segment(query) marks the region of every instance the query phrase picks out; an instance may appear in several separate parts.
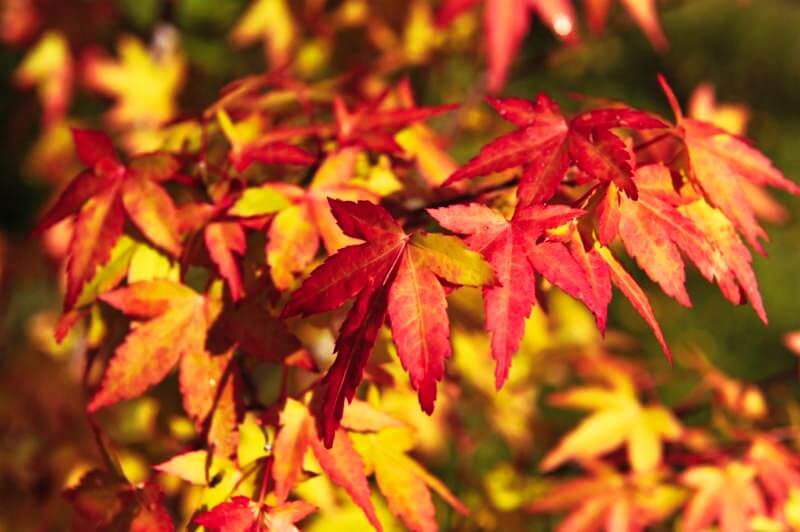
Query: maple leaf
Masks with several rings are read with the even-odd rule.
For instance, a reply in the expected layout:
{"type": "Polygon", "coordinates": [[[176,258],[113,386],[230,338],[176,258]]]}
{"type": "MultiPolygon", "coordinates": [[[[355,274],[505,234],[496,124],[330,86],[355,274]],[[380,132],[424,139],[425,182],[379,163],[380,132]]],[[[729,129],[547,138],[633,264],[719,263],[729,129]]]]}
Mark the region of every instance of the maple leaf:
{"type": "Polygon", "coordinates": [[[526,507],[531,512],[549,514],[560,511],[569,511],[556,529],[561,532],[640,531],[656,525],[667,519],[683,501],[684,495],[679,488],[665,483],[660,479],[652,479],[620,474],[602,463],[591,464],[590,475],[561,482],[542,496],[536,499],[526,507]]]}
{"type": "Polygon", "coordinates": [[[691,468],[681,474],[680,481],[695,491],[688,503],[682,517],[683,529],[689,532],[705,530],[716,523],[722,531],[733,532],[751,530],[750,522],[754,517],[766,515],[766,504],[762,493],[756,481],[756,472],[753,467],[738,461],[731,461],[720,466],[704,465],[691,468]]]}
{"type": "Polygon", "coordinates": [[[104,294],[100,299],[132,317],[148,320],[133,330],[118,348],[110,362],[99,390],[89,403],[89,410],[94,411],[117,402],[137,396],[163,379],[183,355],[204,350],[206,330],[206,302],[203,296],[182,285],[168,281],[159,280],[138,283],[104,294]]]}
{"type": "MultiPolygon", "coordinates": [[[[734,135],[741,135],[745,133],[750,114],[749,107],[739,104],[717,104],[713,85],[706,83],[702,83],[695,88],[690,97],[688,108],[688,113],[690,117],[703,122],[709,123],[734,135]]],[[[786,221],[789,215],[786,209],[762,188],[749,181],[741,181],[745,196],[757,217],[775,223],[781,223],[786,221]]]]}
{"type": "Polygon", "coordinates": [[[89,87],[115,98],[116,103],[108,114],[109,121],[116,126],[121,127],[146,125],[152,127],[160,125],[175,117],[177,109],[175,100],[184,80],[185,74],[185,60],[176,49],[167,47],[157,55],[150,52],[137,38],[130,36],[124,36],[119,39],[117,47],[120,57],[119,62],[98,53],[90,54],[84,65],[84,78],[89,87]]]}
{"type": "Polygon", "coordinates": [[[800,187],[787,179],[772,164],[769,159],[743,139],[702,121],[684,117],[676,98],[663,76],[659,76],[659,81],[672,107],[677,124],[676,130],[684,145],[688,163],[688,177],[693,186],[699,190],[710,204],[722,211],[753,248],[763,253],[763,249],[759,239],[766,239],[766,234],[757,221],[752,207],[745,196],[745,182],[761,187],[770,186],[795,194],[800,194],[800,187]]]}
{"type": "Polygon", "coordinates": [[[292,200],[293,204],[276,215],[268,229],[267,259],[274,282],[279,289],[286,290],[293,285],[295,275],[305,271],[317,253],[321,240],[329,254],[357,241],[348,236],[340,229],[331,213],[328,198],[378,201],[378,196],[365,187],[351,181],[360,149],[356,147],[346,147],[330,154],[324,159],[307,189],[283,189],[292,200]]]}
{"type": "MultiPolygon", "coordinates": [[[[229,156],[238,165],[245,168],[254,161],[260,161],[266,164],[309,164],[309,154],[287,142],[288,140],[315,137],[321,140],[336,140],[338,150],[349,147],[357,147],[374,152],[400,156],[407,155],[395,135],[411,127],[420,125],[423,121],[456,108],[457,104],[430,106],[417,106],[412,96],[408,80],[402,80],[394,90],[386,90],[376,97],[359,102],[351,110],[340,95],[334,96],[332,108],[334,122],[314,124],[306,126],[290,126],[279,128],[265,128],[261,116],[252,113],[247,120],[234,124],[220,106],[216,105],[217,115],[223,130],[235,149],[229,156]]],[[[406,133],[404,142],[418,155],[422,152],[427,152],[427,171],[432,165],[442,166],[442,155],[431,150],[422,150],[415,146],[414,139],[408,139],[406,133]]],[[[431,133],[423,128],[422,134],[429,137],[431,133]]]]}
{"type": "Polygon", "coordinates": [[[76,214],[67,267],[67,286],[64,304],[65,311],[71,310],[77,301],[82,289],[93,277],[97,268],[108,260],[112,249],[122,234],[126,212],[137,228],[152,242],[177,257],[181,251],[181,245],[176,229],[177,214],[171,198],[158,182],[168,179],[177,171],[178,163],[171,156],[164,154],[144,155],[133,159],[126,168],[117,158],[110,139],[102,132],[74,129],[73,133],[76,150],[81,162],[88,168],[77,175],[43,216],[35,231],[41,232],[68,217],[76,214]],[[160,164],[152,164],[155,159],[160,164]]]}
{"type": "MultiPolygon", "coordinates": [[[[348,433],[340,428],[331,447],[327,448],[321,444],[309,412],[303,404],[290,399],[286,404],[281,414],[280,423],[281,427],[277,435],[274,446],[275,461],[273,465],[272,474],[275,481],[275,496],[278,501],[284,501],[299,479],[305,453],[310,448],[313,452],[323,471],[332,481],[343,488],[349,495],[355,504],[361,508],[369,521],[378,532],[382,529],[370,499],[370,492],[363,460],[355,450],[348,433]]],[[[361,429],[374,430],[375,425],[365,426],[361,429]]]]}
{"type": "Polygon", "coordinates": [[[266,215],[270,214],[284,207],[287,203],[284,198],[276,194],[265,197],[252,198],[249,194],[240,195],[227,187],[220,191],[213,204],[202,202],[189,202],[183,205],[178,213],[179,229],[180,233],[201,233],[203,242],[211,262],[227,286],[231,299],[235,302],[239,302],[247,296],[243,273],[243,259],[247,252],[247,229],[261,229],[268,219],[266,215]],[[253,208],[253,203],[258,203],[259,213],[263,215],[252,218],[248,216],[253,208]]]}
{"type": "Polygon", "coordinates": [[[383,175],[393,185],[400,186],[390,168],[381,174],[382,167],[376,166],[365,179],[356,176],[356,163],[365,149],[415,157],[422,175],[439,183],[455,168],[452,162],[433,146],[420,146],[421,142],[432,138],[432,134],[420,121],[448,110],[453,106],[416,107],[408,80],[402,80],[395,91],[387,91],[378,98],[361,104],[353,111],[348,110],[341,99],[334,101],[335,123],[314,125],[306,128],[266,129],[257,114],[233,125],[223,110],[217,112],[218,119],[233,147],[229,158],[242,170],[256,159],[266,163],[307,164],[314,159],[300,148],[284,143],[285,138],[312,136],[337,140],[338,147],[325,156],[308,187],[273,183],[246,189],[240,199],[231,207],[228,214],[249,217],[275,213],[268,230],[267,258],[274,283],[280,290],[287,290],[293,286],[297,274],[306,270],[318,251],[320,238],[329,254],[357,241],[341,232],[330,212],[327,198],[378,201],[379,197],[394,191],[378,183],[383,175]],[[258,159],[260,150],[271,147],[273,159],[258,159]],[[276,206],[275,196],[285,199],[285,205],[276,206]]]}
{"type": "MultiPolygon", "coordinates": [[[[643,290],[633,278],[617,260],[608,248],[602,246],[597,242],[592,250],[597,258],[605,262],[609,276],[612,282],[625,296],[651,329],[668,360],[672,360],[672,355],[647,297],[643,290]]],[[[601,282],[605,283],[605,278],[601,278],[601,282]]]]}
{"type": "Polygon", "coordinates": [[[210,510],[195,517],[194,522],[210,532],[257,532],[261,531],[282,532],[296,532],[300,531],[294,524],[316,511],[316,507],[303,501],[295,501],[285,502],[275,506],[260,505],[247,497],[241,496],[235,496],[228,501],[221,503],[210,510]]]}
{"type": "Polygon", "coordinates": [[[237,427],[243,410],[241,397],[242,387],[241,376],[235,369],[235,363],[232,351],[219,355],[211,355],[205,350],[190,349],[186,351],[180,359],[179,366],[179,383],[184,409],[194,422],[198,432],[206,434],[206,439],[216,452],[225,456],[233,455],[238,443],[237,427]]]}
{"type": "Polygon", "coordinates": [[[710,282],[716,282],[724,296],[734,304],[741,304],[745,296],[763,322],[767,320],[756,278],[751,265],[752,259],[747,247],[743,244],[730,220],[720,211],[714,208],[704,200],[680,195],[674,188],[671,176],[667,168],[658,163],[638,168],[634,181],[642,193],[636,202],[621,196],[610,186],[598,205],[598,231],[601,242],[610,243],[619,233],[628,252],[654,281],[658,283],[664,292],[686,306],[692,306],[685,288],[684,264],[681,252],[693,262],[703,276],[710,282]]]}
{"type": "Polygon", "coordinates": [[[606,382],[607,386],[584,386],[551,395],[550,402],[556,406],[589,410],[593,413],[564,437],[555,448],[546,455],[540,466],[543,471],[553,470],[568,460],[585,460],[604,455],[622,445],[627,446],[628,460],[633,471],[639,473],[651,471],[660,465],[662,458],[661,440],[673,441],[679,438],[683,428],[670,411],[660,406],[644,406],[639,402],[633,380],[626,372],[611,365],[600,368],[599,377],[606,382]]]}
{"type": "MultiPolygon", "coordinates": [[[[486,329],[491,333],[492,354],[496,362],[496,385],[499,389],[507,378],[512,356],[518,349],[525,321],[535,303],[536,273],[582,301],[595,312],[599,323],[604,324],[610,289],[602,293],[594,289],[585,271],[563,243],[556,241],[540,240],[548,229],[562,225],[581,215],[583,211],[562,206],[518,208],[510,221],[497,211],[479,204],[468,204],[428,210],[430,214],[444,227],[457,233],[468,235],[466,241],[470,248],[480,252],[492,266],[498,283],[484,287],[484,298],[486,329]]],[[[604,274],[596,262],[588,271],[604,274]]]]}
{"type": "Polygon", "coordinates": [[[685,276],[681,251],[693,262],[704,277],[711,282],[716,281],[726,298],[735,304],[741,303],[741,293],[745,294],[761,319],[767,320],[752,268],[750,255],[725,217],[702,200],[692,200],[679,196],[674,189],[669,171],[663,165],[647,165],[638,169],[634,180],[640,192],[638,200],[634,201],[624,197],[618,198],[616,205],[608,204],[607,209],[619,208],[619,233],[628,252],[664,291],[685,306],[692,306],[685,288],[685,276]]]}
{"type": "Polygon", "coordinates": [[[435,510],[430,491],[434,491],[456,510],[465,515],[469,513],[467,509],[442,482],[437,479],[406,454],[414,446],[414,439],[409,429],[405,427],[390,427],[375,431],[352,435],[356,448],[374,473],[380,491],[386,497],[391,511],[400,518],[409,530],[426,532],[438,530],[435,515],[435,510]]]}
{"type": "Polygon", "coordinates": [[[443,378],[444,360],[450,356],[449,330],[444,291],[439,279],[458,285],[480,286],[492,281],[491,269],[477,254],[464,248],[456,238],[442,235],[419,233],[407,234],[383,208],[365,201],[351,202],[329,199],[332,212],[344,233],[366,243],[342,248],[312,273],[292,296],[281,314],[284,318],[299,314],[312,314],[334,309],[353,297],[355,301],[342,326],[335,347],[337,358],[324,379],[326,390],[320,418],[321,430],[326,445],[330,447],[346,401],[352,400],[378,332],[388,314],[399,357],[411,379],[412,386],[418,391],[421,407],[429,414],[433,409],[437,381],[443,378]]]}
{"type": "Polygon", "coordinates": [[[570,166],[574,164],[591,177],[602,183],[613,182],[631,198],[636,199],[636,189],[632,179],[632,164],[623,140],[613,133],[612,129],[623,128],[641,131],[668,127],[666,123],[642,111],[626,107],[593,110],[580,114],[568,121],[555,102],[543,93],[534,100],[515,98],[489,98],[489,102],[504,119],[515,125],[518,129],[499,137],[483,147],[479,153],[449,177],[444,186],[463,180],[517,167],[523,167],[517,192],[519,203],[524,206],[545,202],[552,198],[570,166]]]}
{"type": "Polygon", "coordinates": [[[180,369],[180,384],[185,410],[198,425],[208,422],[207,439],[223,454],[230,455],[236,448],[235,432],[241,412],[238,395],[240,386],[238,373],[233,369],[231,352],[213,357],[206,350],[207,329],[215,317],[215,305],[204,296],[180,284],[165,279],[135,283],[102,295],[100,299],[134,319],[145,321],[134,328],[116,350],[107,367],[101,385],[87,406],[90,412],[140,395],[163,379],[178,364],[180,369]]]}
{"type": "Polygon", "coordinates": [[[235,302],[241,300],[245,294],[244,284],[238,262],[238,256],[244,255],[246,251],[246,237],[244,229],[240,224],[233,222],[214,222],[208,224],[204,230],[204,240],[210,256],[220,274],[225,280],[230,292],[231,298],[235,302]]]}

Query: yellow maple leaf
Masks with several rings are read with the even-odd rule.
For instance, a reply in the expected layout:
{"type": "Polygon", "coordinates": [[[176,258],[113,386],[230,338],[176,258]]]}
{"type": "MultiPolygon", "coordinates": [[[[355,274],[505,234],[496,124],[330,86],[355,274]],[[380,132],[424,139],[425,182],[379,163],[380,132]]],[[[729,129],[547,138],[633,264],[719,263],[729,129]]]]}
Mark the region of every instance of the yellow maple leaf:
{"type": "Polygon", "coordinates": [[[175,117],[177,113],[176,98],[184,82],[186,67],[185,59],[178,49],[175,43],[163,47],[159,50],[150,50],[137,38],[130,36],[122,36],[118,42],[119,60],[97,55],[90,56],[84,70],[84,77],[88,85],[93,89],[114,98],[115,104],[108,114],[108,118],[114,126],[147,129],[161,125],[175,117]]]}
{"type": "Polygon", "coordinates": [[[456,510],[464,514],[468,513],[467,509],[444,484],[406,454],[415,446],[415,438],[410,428],[400,426],[386,428],[376,433],[352,434],[354,445],[365,461],[367,468],[373,471],[379,488],[387,500],[389,509],[403,521],[410,530],[436,530],[435,511],[430,491],[435,491],[456,510]]]}
{"type": "Polygon", "coordinates": [[[629,463],[635,472],[653,471],[662,461],[662,440],[672,441],[680,437],[683,428],[670,411],[659,405],[643,405],[638,398],[632,376],[623,368],[602,357],[595,370],[601,380],[605,381],[605,386],[581,386],[551,396],[551,402],[557,406],[592,411],[591,415],[582,421],[576,428],[566,435],[541,463],[541,468],[547,472],[570,460],[585,460],[603,455],[625,445],[627,449],[629,463]]]}
{"type": "Polygon", "coordinates": [[[276,68],[285,65],[288,61],[297,39],[297,27],[288,4],[287,0],[256,0],[236,24],[231,35],[232,42],[238,46],[246,46],[263,39],[265,47],[266,54],[272,68],[276,68]]]}

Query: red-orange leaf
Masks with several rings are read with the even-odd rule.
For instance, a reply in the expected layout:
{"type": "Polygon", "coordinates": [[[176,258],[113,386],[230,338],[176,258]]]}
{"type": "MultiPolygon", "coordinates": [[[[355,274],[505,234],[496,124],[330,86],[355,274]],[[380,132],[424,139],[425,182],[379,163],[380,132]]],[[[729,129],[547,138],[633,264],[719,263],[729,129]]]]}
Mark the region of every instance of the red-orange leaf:
{"type": "Polygon", "coordinates": [[[444,227],[458,233],[469,235],[466,241],[471,248],[480,252],[494,268],[497,284],[484,287],[486,327],[492,336],[492,353],[496,363],[496,387],[501,387],[507,377],[512,356],[518,349],[525,321],[535,301],[535,271],[588,304],[593,310],[602,306],[594,304],[594,294],[586,284],[584,273],[562,243],[538,241],[546,229],[567,223],[583,212],[561,206],[518,208],[510,223],[499,213],[483,205],[471,204],[429,210],[430,214],[444,227]]]}
{"type": "Polygon", "coordinates": [[[388,313],[399,356],[403,366],[409,374],[413,388],[419,391],[419,398],[422,409],[429,414],[433,411],[437,382],[443,378],[445,359],[450,358],[449,324],[444,290],[432,272],[416,263],[411,254],[404,254],[397,269],[397,273],[389,293],[388,313]]]}
{"type": "Polygon", "coordinates": [[[134,175],[130,175],[123,183],[122,190],[122,201],[129,216],[140,231],[152,242],[175,256],[179,256],[181,251],[177,226],[178,217],[174,204],[166,191],[152,180],[134,175]]]}
{"type": "MultiPolygon", "coordinates": [[[[141,324],[132,331],[117,349],[107,368],[100,388],[90,402],[88,408],[93,411],[120,401],[138,396],[155,384],[161,381],[184,354],[204,350],[206,327],[205,298],[184,287],[180,292],[182,297],[174,297],[162,313],[141,324]]],[[[173,285],[167,281],[154,281],[123,288],[103,296],[103,300],[113,305],[125,302],[140,308],[148,306],[148,293],[159,294],[162,284],[173,285]]],[[[126,305],[119,309],[126,312],[126,305]]]]}
{"type": "Polygon", "coordinates": [[[767,316],[759,290],[757,280],[751,264],[752,258],[747,246],[743,243],[731,221],[720,212],[703,201],[696,201],[680,209],[703,233],[710,242],[714,252],[710,259],[713,265],[712,272],[724,296],[734,304],[743,303],[742,293],[761,320],[766,323],[767,316]]]}
{"type": "Polygon", "coordinates": [[[685,144],[689,162],[689,172],[693,182],[712,205],[719,208],[757,251],[764,252],[759,239],[766,238],[766,234],[756,220],[754,210],[745,196],[745,187],[749,183],[780,188],[794,194],[800,194],[800,186],[786,179],[764,155],[741,138],[705,122],[683,117],[677,99],[664,78],[659,75],[659,80],[675,114],[679,131],[685,144]]]}
{"type": "Polygon", "coordinates": [[[752,517],[766,515],[766,505],[762,494],[755,480],[755,469],[736,460],[720,466],[704,465],[694,467],[681,474],[681,481],[695,491],[683,514],[683,529],[689,532],[699,532],[707,529],[716,522],[722,531],[739,532],[751,530],[750,521],[752,517]]]}
{"type": "Polygon", "coordinates": [[[343,429],[338,429],[332,447],[327,449],[321,442],[313,426],[307,409],[303,404],[290,399],[286,403],[280,418],[281,427],[274,445],[274,460],[272,472],[275,483],[275,496],[280,504],[285,501],[290,491],[296,484],[302,469],[303,459],[306,451],[310,446],[321,467],[330,480],[343,488],[357,505],[361,508],[372,525],[380,532],[381,527],[370,498],[370,491],[362,458],[355,450],[348,434],[343,429]]]}
{"type": "Polygon", "coordinates": [[[653,332],[661,347],[668,359],[672,360],[672,355],[653,312],[652,308],[647,297],[642,289],[618,261],[616,260],[608,249],[603,247],[598,244],[596,248],[598,255],[608,265],[611,279],[614,283],[631,303],[637,312],[641,315],[653,332]]]}
{"type": "Polygon", "coordinates": [[[239,301],[244,295],[244,289],[242,277],[237,260],[237,255],[242,256],[246,250],[245,232],[239,223],[231,222],[215,222],[207,225],[204,234],[205,242],[210,256],[227,284],[233,301],[239,301]]]}
{"type": "Polygon", "coordinates": [[[78,212],[86,201],[109,187],[113,181],[113,176],[103,173],[96,173],[89,170],[85,170],[80,173],[67,185],[53,204],[42,217],[37,225],[35,232],[40,233],[54,225],[65,218],[78,212]]]}
{"type": "Polygon", "coordinates": [[[177,162],[169,156],[162,157],[152,154],[139,157],[140,164],[127,169],[117,159],[110,141],[105,134],[87,130],[74,130],[74,137],[79,156],[91,168],[82,172],[69,184],[56,202],[44,216],[38,226],[38,232],[77,212],[73,236],[68,249],[67,282],[64,310],[69,312],[74,307],[85,284],[91,280],[97,268],[109,260],[111,250],[123,231],[126,211],[139,230],[156,245],[177,256],[181,250],[177,214],[171,198],[156,182],[170,177],[177,170],[177,162]],[[162,160],[155,169],[147,170],[156,159],[162,160]]]}
{"type": "Polygon", "coordinates": [[[552,198],[572,163],[592,178],[604,183],[613,182],[632,198],[636,198],[636,189],[632,179],[633,160],[623,140],[610,130],[619,128],[638,130],[662,129],[668,127],[666,123],[642,111],[626,107],[601,109],[581,114],[568,122],[554,101],[542,94],[533,100],[490,98],[489,103],[506,119],[519,128],[485,145],[478,154],[449,177],[444,186],[463,180],[517,167],[523,168],[517,193],[520,207],[544,203],[552,198]]]}
{"type": "Polygon", "coordinates": [[[67,265],[67,286],[63,309],[69,310],[74,306],[83,287],[94,275],[97,268],[107,261],[114,245],[123,232],[124,214],[122,204],[118,196],[119,183],[114,183],[87,201],[76,219],[73,236],[70,245],[70,254],[67,265]]]}
{"type": "Polygon", "coordinates": [[[612,293],[609,268],[594,248],[586,250],[578,232],[575,232],[570,247],[570,251],[576,262],[583,271],[582,275],[591,294],[587,299],[587,304],[594,315],[600,332],[604,334],[606,327],[607,309],[612,297],[612,293]]]}
{"type": "Polygon", "coordinates": [[[614,134],[607,130],[596,130],[591,140],[580,133],[573,133],[569,135],[569,152],[577,167],[601,182],[612,182],[632,199],[637,199],[637,191],[632,179],[631,158],[623,141],[614,134]]]}
{"type": "Polygon", "coordinates": [[[344,430],[338,429],[333,444],[330,448],[324,447],[315,433],[310,439],[311,447],[320,465],[331,480],[343,488],[350,496],[355,504],[363,510],[369,521],[378,532],[383,530],[370,499],[370,489],[365,473],[364,461],[356,451],[350,438],[344,430]]]}
{"type": "Polygon", "coordinates": [[[203,527],[210,532],[248,532],[257,530],[256,526],[257,518],[259,511],[258,506],[248,498],[243,496],[235,496],[229,501],[224,502],[216,506],[210,510],[199,515],[194,520],[195,523],[203,527]]]}
{"type": "Polygon", "coordinates": [[[237,171],[242,172],[246,170],[254,163],[259,163],[269,165],[293,165],[306,166],[314,163],[316,159],[314,156],[301,148],[286,142],[279,141],[250,147],[235,156],[234,165],[237,171]]]}
{"type": "Polygon", "coordinates": [[[272,468],[272,475],[275,482],[274,494],[279,504],[287,499],[290,491],[296,484],[300,476],[304,456],[308,446],[309,417],[305,406],[291,399],[286,402],[280,417],[280,427],[273,446],[274,460],[272,468]]]}
{"type": "Polygon", "coordinates": [[[436,381],[441,379],[443,359],[450,353],[446,346],[449,327],[444,310],[444,295],[437,276],[456,284],[483,285],[491,280],[491,271],[476,254],[464,249],[456,239],[434,239],[423,234],[407,235],[384,209],[368,202],[347,202],[330,199],[332,211],[343,231],[351,237],[365,239],[366,243],[344,248],[332,256],[310,276],[293,295],[283,312],[284,317],[302,313],[316,313],[336,308],[352,297],[356,299],[341,328],[335,346],[337,357],[324,379],[325,395],[320,414],[320,428],[327,446],[331,446],[346,401],[352,400],[378,332],[384,321],[391,301],[393,335],[404,364],[411,374],[412,385],[420,390],[420,402],[427,411],[432,410],[436,381]],[[407,305],[417,313],[408,320],[404,313],[407,305]],[[445,320],[440,324],[424,323],[423,319],[445,320]],[[431,300],[436,304],[430,308],[421,309],[422,302],[430,306],[431,300]]]}

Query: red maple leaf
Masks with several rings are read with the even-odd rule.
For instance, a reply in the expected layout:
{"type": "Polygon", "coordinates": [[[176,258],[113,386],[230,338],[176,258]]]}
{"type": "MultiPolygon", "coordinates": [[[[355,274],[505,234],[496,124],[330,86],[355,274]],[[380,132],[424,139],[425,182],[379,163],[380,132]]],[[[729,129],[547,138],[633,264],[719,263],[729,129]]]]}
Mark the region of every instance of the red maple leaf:
{"type": "Polygon", "coordinates": [[[166,154],[153,154],[134,158],[127,167],[118,160],[109,137],[102,132],[73,129],[73,136],[79,159],[88,168],[80,173],[64,190],[50,209],[45,213],[37,227],[37,232],[45,230],[69,216],[76,215],[73,237],[69,246],[67,269],[67,284],[64,306],[65,311],[71,310],[75,305],[85,284],[92,279],[97,268],[109,259],[112,248],[122,234],[126,213],[139,230],[154,244],[177,257],[181,251],[180,236],[177,231],[177,215],[173,201],[159,183],[172,177],[178,170],[178,161],[166,154]]]}
{"type": "Polygon", "coordinates": [[[309,276],[284,308],[282,317],[323,312],[340,307],[349,299],[356,298],[341,328],[335,347],[337,358],[324,379],[326,389],[320,417],[321,431],[327,447],[331,446],[346,400],[352,400],[380,328],[388,314],[401,362],[410,375],[412,385],[419,393],[420,404],[425,412],[432,413],[436,392],[436,381],[443,379],[444,361],[451,353],[445,295],[440,279],[453,284],[478,286],[491,282],[491,270],[477,254],[465,249],[455,237],[421,233],[406,234],[398,223],[383,208],[365,201],[351,202],[329,199],[333,214],[344,233],[366,243],[343,248],[329,258],[309,276]]]}
{"type": "Polygon", "coordinates": [[[735,304],[741,303],[742,293],[746,296],[760,318],[766,322],[766,315],[751,264],[750,254],[727,219],[702,199],[693,199],[682,196],[675,190],[670,173],[664,165],[644,165],[636,171],[635,182],[641,194],[636,202],[621,195],[611,202],[609,195],[615,193],[610,190],[602,200],[606,211],[619,211],[608,216],[617,218],[616,228],[606,228],[606,240],[618,231],[630,256],[634,258],[651,279],[659,284],[664,292],[686,306],[692,306],[685,288],[683,253],[709,282],[716,281],[725,297],[735,304]]]}
{"type": "Polygon", "coordinates": [[[627,107],[600,109],[583,113],[568,121],[554,101],[542,93],[534,101],[517,98],[488,98],[489,102],[502,117],[518,127],[515,131],[499,137],[483,147],[480,153],[452,174],[444,185],[517,167],[523,168],[517,195],[522,206],[546,202],[552,198],[570,166],[575,165],[593,180],[602,183],[613,182],[635,200],[637,192],[632,180],[633,162],[623,140],[611,130],[620,128],[642,130],[668,128],[667,124],[645,112],[627,107]]]}
{"type": "Polygon", "coordinates": [[[745,196],[744,185],[749,182],[760,187],[771,186],[795,194],[800,194],[800,186],[789,180],[759,151],[746,140],[702,121],[684,117],[674,93],[663,76],[659,76],[659,81],[670,103],[677,123],[676,132],[683,144],[682,150],[687,160],[686,170],[690,181],[708,201],[728,218],[753,248],[762,253],[763,249],[758,239],[766,238],[766,234],[757,222],[753,208],[745,196]]]}
{"type": "Polygon", "coordinates": [[[586,264],[579,263],[564,243],[547,237],[545,230],[568,223],[584,212],[561,205],[517,209],[510,222],[500,213],[484,205],[470,204],[429,210],[430,214],[444,227],[454,232],[467,235],[466,241],[470,248],[480,252],[493,267],[498,283],[484,287],[484,301],[487,330],[492,334],[492,353],[496,363],[496,385],[499,389],[507,378],[512,356],[518,349],[525,322],[536,300],[536,274],[541,275],[573,296],[581,300],[594,312],[600,327],[604,329],[607,304],[610,299],[610,286],[596,290],[589,273],[608,278],[608,273],[596,259],[579,256],[586,264]]]}

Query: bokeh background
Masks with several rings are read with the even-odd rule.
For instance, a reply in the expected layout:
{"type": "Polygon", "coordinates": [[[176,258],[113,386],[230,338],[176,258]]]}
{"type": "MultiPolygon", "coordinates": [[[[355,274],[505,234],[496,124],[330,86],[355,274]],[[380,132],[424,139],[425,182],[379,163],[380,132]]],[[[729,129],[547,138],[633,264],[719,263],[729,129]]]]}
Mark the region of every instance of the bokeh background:
{"type": "MultiPolygon", "coordinates": [[[[241,22],[252,2],[245,0],[0,0],[0,70],[4,79],[0,95],[0,430],[0,530],[21,530],[18,523],[40,521],[42,530],[67,526],[69,510],[59,493],[77,474],[76,465],[96,461],[95,441],[84,417],[78,346],[73,340],[57,346],[50,335],[60,306],[58,269],[47,243],[31,236],[31,229],[46,203],[78,168],[67,131],[69,124],[105,128],[130,152],[151,148],[159,139],[150,131],[163,122],[200,113],[230,80],[267,69],[275,50],[242,36],[241,22]],[[118,61],[124,54],[130,62],[118,81],[97,73],[105,61],[118,61]],[[132,107],[119,111],[120,93],[132,107]]],[[[582,31],[582,42],[566,46],[539,22],[533,20],[503,94],[529,96],[544,90],[568,108],[578,108],[581,95],[619,100],[669,116],[669,109],[656,81],[657,72],[666,75],[684,105],[699,86],[709,84],[731,116],[790,179],[800,180],[800,3],[795,0],[661,0],[657,7],[670,47],[656,52],[622,9],[616,6],[602,36],[582,31]]],[[[320,28],[293,27],[295,43],[301,77],[312,82],[377,62],[386,50],[361,44],[380,26],[415,60],[404,63],[421,103],[465,101],[468,106],[441,128],[454,134],[449,153],[462,162],[500,130],[482,104],[485,66],[481,46],[480,13],[468,14],[441,38],[432,27],[433,1],[328,1],[323,11],[333,20],[345,21],[333,35],[320,28]]],[[[795,392],[797,358],[784,345],[783,335],[800,327],[800,199],[775,192],[776,204],[768,205],[769,256],[754,259],[770,322],[765,328],[749,307],[733,308],[693,271],[688,280],[695,307],[687,310],[652,290],[652,301],[670,343],[702,348],[714,365],[735,378],[760,383],[780,382],[795,392]]],[[[152,435],[160,421],[179,422],[150,401],[131,406],[111,434],[130,449],[132,467],[147,468],[148,458],[163,452],[152,435]]],[[[661,396],[679,395],[692,375],[680,366],[667,367],[643,322],[622,298],[616,298],[610,325],[634,335],[645,346],[641,351],[667,374],[661,396]]],[[[475,470],[487,472],[507,455],[500,444],[490,442],[476,455],[475,470]]],[[[456,481],[446,459],[434,467],[447,483],[456,481]]]]}

